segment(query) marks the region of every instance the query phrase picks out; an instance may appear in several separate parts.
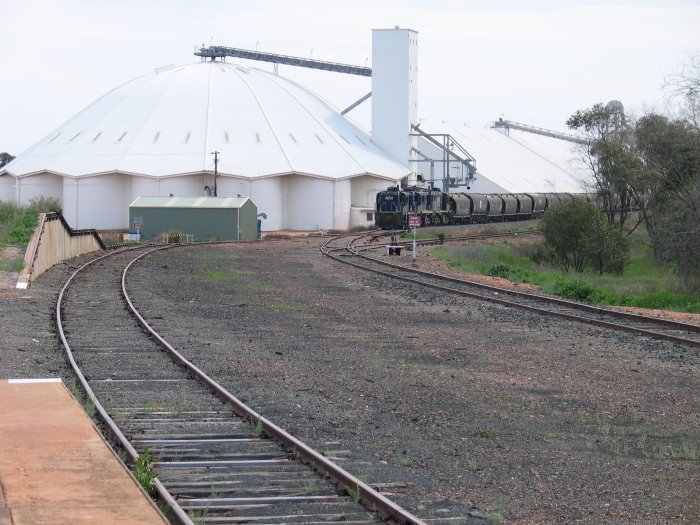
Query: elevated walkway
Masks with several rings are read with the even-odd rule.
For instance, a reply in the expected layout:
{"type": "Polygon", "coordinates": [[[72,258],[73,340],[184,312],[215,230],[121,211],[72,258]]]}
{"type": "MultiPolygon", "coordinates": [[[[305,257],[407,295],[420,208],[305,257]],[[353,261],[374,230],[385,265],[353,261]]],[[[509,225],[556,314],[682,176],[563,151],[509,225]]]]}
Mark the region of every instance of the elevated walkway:
{"type": "Polygon", "coordinates": [[[71,524],[167,524],[167,521],[108,446],[81,407],[59,380],[0,380],[0,525],[71,524]]]}

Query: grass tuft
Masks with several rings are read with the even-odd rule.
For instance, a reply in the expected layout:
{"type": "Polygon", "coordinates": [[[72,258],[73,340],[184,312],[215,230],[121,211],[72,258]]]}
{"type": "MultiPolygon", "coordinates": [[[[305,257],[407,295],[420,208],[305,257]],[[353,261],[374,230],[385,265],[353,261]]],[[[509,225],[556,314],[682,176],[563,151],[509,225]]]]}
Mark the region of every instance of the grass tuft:
{"type": "Polygon", "coordinates": [[[134,469],[134,476],[144,489],[151,495],[155,495],[155,480],[156,474],[153,465],[153,458],[148,448],[145,448],[139,455],[136,461],[134,469]]]}
{"type": "Polygon", "coordinates": [[[489,438],[493,435],[492,431],[482,428],[478,428],[474,433],[475,436],[485,438],[489,438]]]}
{"type": "Polygon", "coordinates": [[[0,247],[11,245],[15,245],[26,248],[32,234],[38,223],[38,217],[41,212],[61,212],[61,205],[53,199],[42,198],[33,199],[28,206],[20,206],[13,203],[4,202],[0,202],[0,247]]]}
{"type": "Polygon", "coordinates": [[[298,306],[283,304],[273,304],[268,307],[273,310],[279,312],[305,312],[309,309],[303,306],[298,306]]]}

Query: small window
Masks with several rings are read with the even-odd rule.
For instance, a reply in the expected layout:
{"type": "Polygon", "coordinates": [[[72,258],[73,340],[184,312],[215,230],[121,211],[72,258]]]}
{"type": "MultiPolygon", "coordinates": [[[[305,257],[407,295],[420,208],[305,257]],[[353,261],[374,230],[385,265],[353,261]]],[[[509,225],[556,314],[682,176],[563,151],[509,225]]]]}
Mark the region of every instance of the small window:
{"type": "Polygon", "coordinates": [[[369,212],[371,213],[367,213],[367,220],[368,222],[372,222],[374,220],[373,215],[373,213],[369,212]]]}

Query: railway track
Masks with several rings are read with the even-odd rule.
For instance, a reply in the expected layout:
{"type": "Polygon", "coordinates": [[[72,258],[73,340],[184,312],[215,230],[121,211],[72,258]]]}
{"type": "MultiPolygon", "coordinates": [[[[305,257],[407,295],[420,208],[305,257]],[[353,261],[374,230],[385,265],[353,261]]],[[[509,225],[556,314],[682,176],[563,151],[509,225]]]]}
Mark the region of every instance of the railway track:
{"type": "MultiPolygon", "coordinates": [[[[519,236],[542,235],[541,230],[529,230],[520,232],[494,232],[486,233],[480,232],[476,235],[456,236],[444,237],[441,239],[437,237],[433,239],[416,239],[416,246],[428,246],[447,243],[467,241],[477,241],[508,237],[519,236]]],[[[411,231],[403,230],[387,231],[381,230],[366,233],[362,238],[365,239],[363,246],[356,249],[358,251],[364,251],[386,247],[386,241],[379,240],[394,237],[411,231]]],[[[404,248],[412,246],[413,240],[405,240],[396,241],[395,244],[404,248]]]]}
{"type": "Polygon", "coordinates": [[[387,261],[376,252],[376,247],[372,246],[354,247],[361,239],[371,238],[372,233],[363,235],[347,236],[326,242],[321,249],[324,254],[338,261],[387,277],[421,286],[427,287],[446,293],[488,301],[551,316],[555,316],[604,328],[632,333],[651,338],[669,341],[694,348],[700,348],[700,326],[665,319],[619,311],[552,297],[512,290],[484,284],[479,282],[440,275],[419,270],[408,266],[387,261]]]}
{"type": "Polygon", "coordinates": [[[242,403],[187,360],[148,326],[129,298],[128,270],[138,259],[163,248],[145,248],[120,250],[95,259],[75,271],[60,292],[56,307],[57,330],[72,367],[103,425],[124,450],[132,463],[151,454],[155,476],[152,489],[171,509],[173,520],[178,523],[257,524],[291,523],[308,524],[335,521],[356,524],[384,522],[403,524],[421,524],[425,523],[338,466],[332,459],[318,453],[242,403]]]}

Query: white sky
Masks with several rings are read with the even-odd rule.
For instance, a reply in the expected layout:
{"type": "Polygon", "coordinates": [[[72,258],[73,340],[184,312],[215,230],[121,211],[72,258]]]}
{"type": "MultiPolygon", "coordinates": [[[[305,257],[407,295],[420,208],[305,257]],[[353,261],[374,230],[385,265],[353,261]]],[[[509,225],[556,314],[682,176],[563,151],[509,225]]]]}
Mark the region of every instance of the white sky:
{"type": "MultiPolygon", "coordinates": [[[[0,150],[18,155],[110,89],[163,65],[195,62],[194,46],[212,44],[371,66],[371,29],[401,26],[419,31],[419,118],[456,121],[480,128],[499,117],[564,131],[566,120],[574,111],[616,98],[622,101],[629,115],[654,108],[663,111],[662,83],[665,76],[678,71],[691,55],[700,54],[700,0],[584,0],[460,0],[356,0],[350,1],[278,0],[0,0],[0,150]]],[[[342,109],[371,90],[369,78],[280,66],[280,74],[298,81],[342,109]]],[[[349,114],[365,128],[369,127],[369,101],[349,114]]],[[[271,71],[271,63],[245,63],[271,71]]]]}

